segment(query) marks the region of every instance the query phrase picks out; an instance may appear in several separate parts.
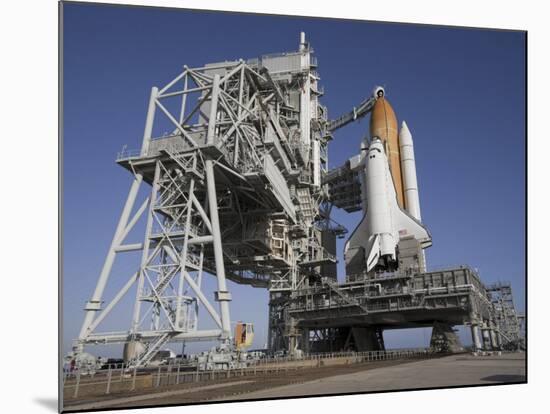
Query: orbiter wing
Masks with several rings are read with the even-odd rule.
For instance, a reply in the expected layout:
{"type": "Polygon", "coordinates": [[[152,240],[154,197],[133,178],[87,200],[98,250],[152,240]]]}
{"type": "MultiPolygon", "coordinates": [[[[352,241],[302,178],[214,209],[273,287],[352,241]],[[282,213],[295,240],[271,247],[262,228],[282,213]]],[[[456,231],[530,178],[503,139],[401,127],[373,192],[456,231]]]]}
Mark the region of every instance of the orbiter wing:
{"type": "Polygon", "coordinates": [[[397,233],[397,241],[402,238],[412,236],[420,242],[422,248],[426,248],[432,245],[432,239],[430,234],[426,227],[407,212],[399,208],[396,202],[391,207],[393,226],[397,233]]]}

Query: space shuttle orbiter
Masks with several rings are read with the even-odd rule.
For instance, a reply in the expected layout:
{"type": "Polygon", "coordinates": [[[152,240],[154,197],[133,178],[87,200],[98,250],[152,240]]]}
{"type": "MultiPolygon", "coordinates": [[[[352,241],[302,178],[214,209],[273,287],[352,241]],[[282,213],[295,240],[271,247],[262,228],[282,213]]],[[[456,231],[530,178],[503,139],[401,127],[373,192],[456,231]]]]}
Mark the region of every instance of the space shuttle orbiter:
{"type": "Polygon", "coordinates": [[[412,135],[404,121],[397,137],[397,121],[389,103],[383,98],[383,89],[375,105],[371,122],[371,133],[372,139],[360,164],[362,187],[364,216],[345,245],[346,273],[351,275],[378,270],[395,271],[398,267],[398,243],[404,239],[415,239],[422,257],[417,259],[421,270],[425,267],[423,249],[432,245],[431,234],[420,221],[420,211],[412,135]]]}
{"type": "Polygon", "coordinates": [[[358,259],[362,261],[367,273],[378,266],[388,270],[395,270],[397,266],[397,246],[401,238],[412,237],[419,241],[422,248],[430,247],[431,243],[431,237],[427,229],[417,220],[399,206],[394,184],[391,175],[387,158],[382,141],[376,137],[369,146],[365,161],[366,198],[367,206],[366,211],[359,225],[355,230],[346,245],[346,262],[354,256],[359,255],[358,259]]]}

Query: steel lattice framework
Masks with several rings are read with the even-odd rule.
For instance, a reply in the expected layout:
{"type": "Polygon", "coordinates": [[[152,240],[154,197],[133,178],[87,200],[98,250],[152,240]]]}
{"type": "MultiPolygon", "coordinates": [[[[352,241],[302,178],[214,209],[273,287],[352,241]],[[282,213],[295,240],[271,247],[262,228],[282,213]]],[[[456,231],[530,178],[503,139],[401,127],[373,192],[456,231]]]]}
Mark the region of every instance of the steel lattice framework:
{"type": "MultiPolygon", "coordinates": [[[[86,315],[75,349],[80,352],[87,343],[144,343],[145,351],[134,357],[134,365],[145,365],[163,345],[170,341],[227,340],[231,337],[229,307],[231,298],[225,279],[258,287],[270,288],[274,296],[288,295],[313,275],[319,275],[319,266],[335,262],[335,257],[322,246],[321,227],[314,224],[319,218],[319,205],[327,198],[321,187],[321,176],[326,170],[326,144],[328,140],[326,110],[316,100],[322,93],[317,87],[316,63],[307,44],[303,41],[298,52],[266,56],[258,60],[226,62],[195,68],[184,67],[184,71],[162,88],[152,87],[141,151],[122,151],[116,161],[133,174],[134,179],[93,295],[85,307],[86,315]],[[102,309],[101,305],[116,255],[131,251],[141,251],[139,269],[102,309]],[[123,333],[96,332],[98,327],[122,298],[135,288],[136,295],[131,327],[123,333]],[[217,277],[217,310],[201,287],[204,272],[217,277]],[[199,304],[204,308],[218,329],[201,331],[198,324],[199,304]],[[142,243],[129,243],[124,240],[138,222],[144,223],[144,237],[142,243]],[[139,190],[144,183],[150,185],[149,195],[132,214],[139,190]],[[154,123],[160,120],[172,127],[163,136],[154,136],[154,123]]],[[[275,323],[270,330],[276,333],[275,323]]]]}
{"type": "Polygon", "coordinates": [[[517,313],[515,307],[512,294],[512,290],[510,282],[498,282],[486,287],[493,304],[495,329],[502,338],[503,347],[509,350],[525,349],[525,337],[524,316],[517,313]]]}

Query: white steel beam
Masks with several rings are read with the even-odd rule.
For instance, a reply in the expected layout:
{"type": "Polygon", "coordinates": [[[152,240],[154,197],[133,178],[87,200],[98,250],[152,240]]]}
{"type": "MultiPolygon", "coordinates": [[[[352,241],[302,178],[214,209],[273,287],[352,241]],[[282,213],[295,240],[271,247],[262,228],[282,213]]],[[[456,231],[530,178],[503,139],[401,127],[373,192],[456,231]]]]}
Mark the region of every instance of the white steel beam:
{"type": "Polygon", "coordinates": [[[115,252],[118,253],[123,252],[138,251],[143,249],[143,243],[136,243],[132,244],[120,245],[115,248],[115,252]]]}
{"type": "Polygon", "coordinates": [[[216,120],[218,103],[219,91],[219,86],[220,78],[219,74],[215,74],[213,79],[212,88],[212,93],[210,105],[210,110],[207,133],[206,142],[207,145],[211,145],[215,144],[215,136],[216,120]]]}
{"type": "Polygon", "coordinates": [[[191,178],[189,183],[187,203],[186,206],[186,219],[185,226],[186,230],[182,250],[178,260],[173,260],[180,265],[180,276],[178,286],[178,293],[176,307],[176,317],[175,315],[176,326],[180,327],[181,310],[186,268],[189,239],[189,229],[191,225],[192,213],[192,208],[193,204],[192,201],[194,194],[195,179],[191,178]]]}
{"type": "Polygon", "coordinates": [[[149,205],[149,210],[147,220],[142,256],[140,270],[138,276],[138,285],[136,293],[136,297],[133,314],[131,331],[134,335],[138,330],[141,302],[141,298],[143,290],[145,276],[144,273],[144,268],[149,258],[149,253],[150,239],[153,221],[154,211],[153,209],[155,204],[159,185],[160,169],[160,162],[157,161],[155,168],[155,172],[152,190],[149,205]]]}
{"type": "Polygon", "coordinates": [[[178,122],[170,113],[160,102],[158,99],[155,102],[156,104],[167,117],[182,134],[193,147],[197,147],[197,145],[193,140],[191,136],[186,132],[178,122]]]}
{"type": "MultiPolygon", "coordinates": [[[[170,338],[170,342],[179,341],[184,341],[188,342],[201,341],[215,340],[220,338],[222,331],[218,329],[211,330],[182,333],[178,334],[170,338]]],[[[86,341],[88,343],[101,343],[105,344],[110,343],[124,343],[128,341],[128,336],[127,332],[107,332],[103,333],[98,333],[89,336],[86,341]]],[[[155,339],[161,335],[172,332],[173,331],[141,331],[140,334],[142,339],[147,340],[155,339]]]]}
{"type": "Polygon", "coordinates": [[[130,289],[137,279],[138,272],[135,272],[128,281],[99,315],[97,316],[89,327],[89,331],[91,334],[110,312],[114,307],[128,291],[130,289]]]}
{"type": "MultiPolygon", "coordinates": [[[[227,338],[231,337],[229,305],[229,297],[225,295],[228,293],[227,291],[223,253],[218,213],[218,206],[217,202],[215,181],[213,163],[212,159],[205,159],[205,169],[207,180],[207,190],[209,203],[210,217],[212,228],[212,234],[214,238],[213,243],[216,269],[216,273],[218,284],[218,299],[220,303],[220,310],[223,335],[227,338]]],[[[216,121],[211,119],[209,125],[216,121]]]]}
{"type": "Polygon", "coordinates": [[[127,198],[116,229],[108,252],[91,299],[88,303],[84,320],[79,336],[80,341],[89,333],[89,326],[93,321],[95,313],[100,309],[100,305],[103,293],[113,265],[116,254],[116,249],[120,240],[120,236],[126,227],[129,219],[130,213],[134,205],[137,194],[143,179],[142,174],[136,174],[127,198]]]}
{"type": "Polygon", "coordinates": [[[142,145],[141,154],[142,157],[147,155],[152,136],[153,127],[154,123],[155,109],[155,104],[158,93],[158,87],[152,87],[151,91],[146,120],[142,145]]]}
{"type": "Polygon", "coordinates": [[[129,232],[130,232],[144,212],[147,206],[149,201],[149,197],[147,197],[147,198],[142,204],[125,228],[120,237],[118,241],[119,244],[123,243],[129,232]]]}

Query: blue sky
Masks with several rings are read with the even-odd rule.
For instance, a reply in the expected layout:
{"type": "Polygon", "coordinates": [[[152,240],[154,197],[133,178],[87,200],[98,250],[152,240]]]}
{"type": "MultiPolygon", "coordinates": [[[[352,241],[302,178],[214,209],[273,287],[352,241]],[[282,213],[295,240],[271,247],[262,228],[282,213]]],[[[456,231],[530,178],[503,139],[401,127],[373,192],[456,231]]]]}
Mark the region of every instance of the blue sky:
{"type": "MultiPolygon", "coordinates": [[[[329,108],[329,117],[336,117],[367,97],[377,83],[383,85],[400,122],[406,120],[414,139],[423,220],[433,235],[433,246],[426,252],[430,267],[464,264],[477,268],[484,282],[503,280],[512,281],[517,307],[524,310],[525,272],[525,34],[513,32],[290,17],[250,15],[149,8],[132,8],[68,3],[64,7],[64,102],[63,181],[64,351],[68,351],[83,319],[82,305],[91,295],[130,185],[131,175],[114,162],[117,150],[140,148],[150,87],[164,85],[178,74],[184,64],[192,67],[216,61],[255,57],[263,54],[297,50],[300,30],[305,32],[316,53],[325,94],[321,101],[329,108]]],[[[255,347],[263,347],[267,333],[267,291],[229,283],[234,299],[231,305],[231,319],[254,322],[256,329],[255,347]]],[[[338,166],[355,153],[368,130],[368,117],[337,132],[329,150],[330,167],[338,166]]],[[[429,331],[389,331],[385,342],[391,346],[422,346],[429,338],[429,331]]],[[[131,254],[115,265],[112,284],[106,291],[106,301],[137,267],[131,254]]],[[[111,321],[105,321],[105,329],[124,330],[129,326],[132,296],[123,301],[111,321]]],[[[352,214],[337,210],[334,218],[352,231],[360,216],[352,214]]],[[[206,279],[206,289],[213,288],[212,277],[206,279]]],[[[192,351],[204,348],[205,344],[189,346],[192,351]]],[[[343,263],[341,241],[338,253],[343,263]]],[[[113,347],[103,353],[117,353],[113,347]]],[[[344,278],[341,262],[339,277],[344,278]]]]}

